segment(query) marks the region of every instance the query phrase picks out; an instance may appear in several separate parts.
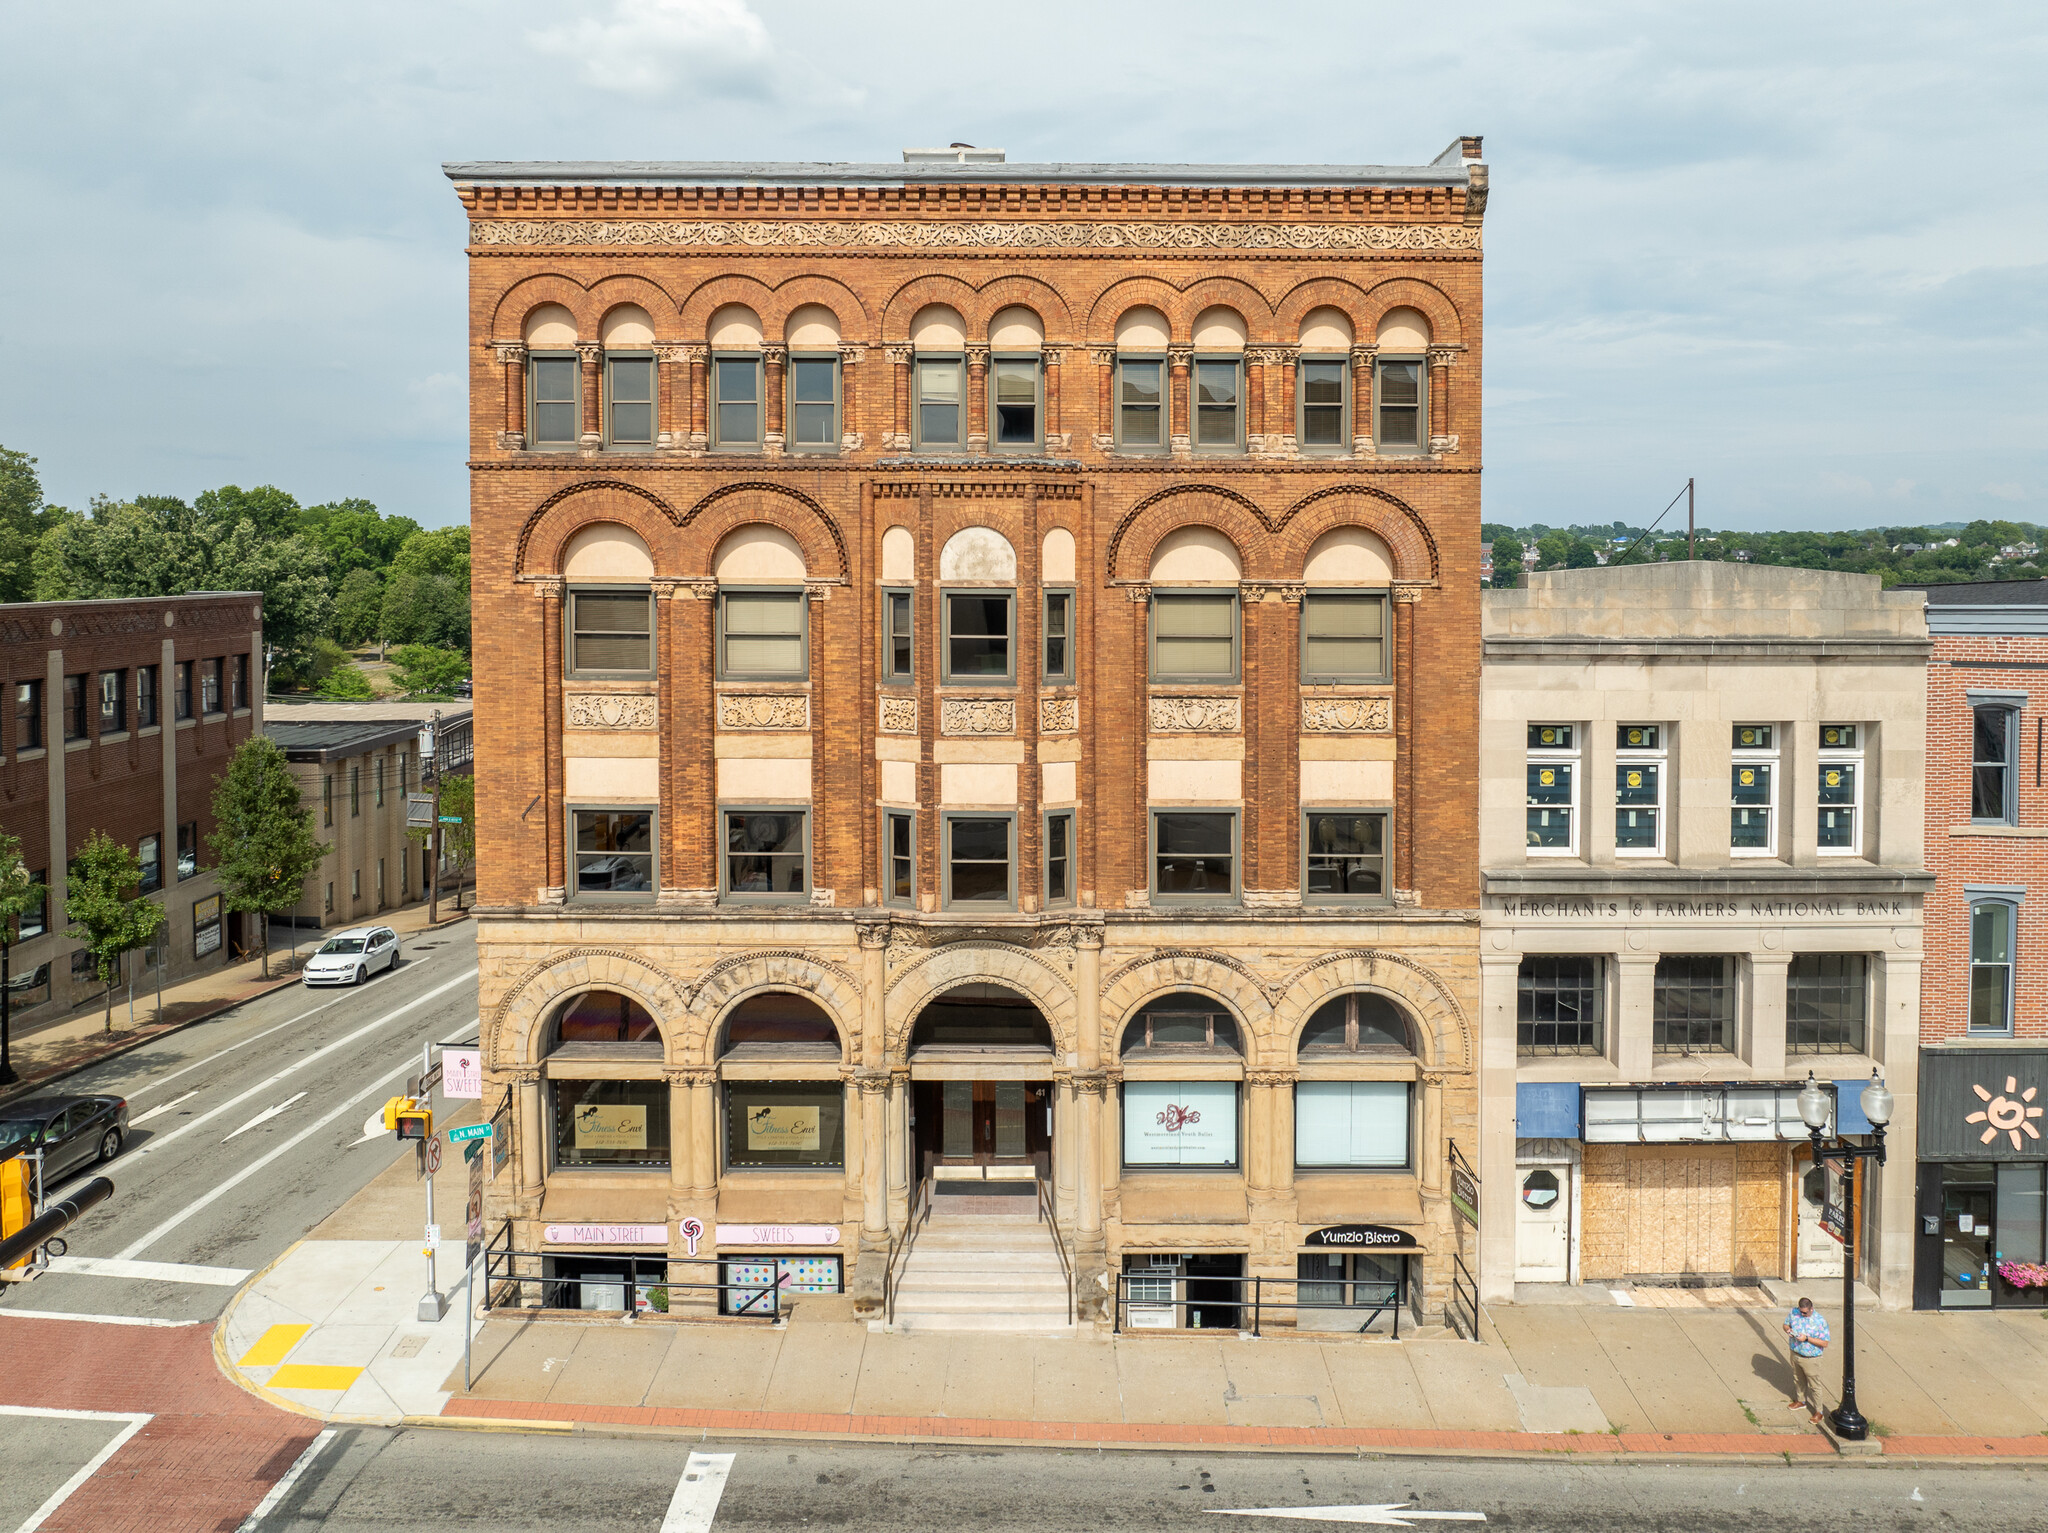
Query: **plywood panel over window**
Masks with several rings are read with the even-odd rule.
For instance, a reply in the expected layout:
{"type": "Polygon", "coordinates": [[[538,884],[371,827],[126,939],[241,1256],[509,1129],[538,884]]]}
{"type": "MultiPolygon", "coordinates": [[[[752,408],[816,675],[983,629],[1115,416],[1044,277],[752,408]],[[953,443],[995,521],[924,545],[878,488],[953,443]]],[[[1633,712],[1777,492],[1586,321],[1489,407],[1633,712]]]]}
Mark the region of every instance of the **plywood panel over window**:
{"type": "Polygon", "coordinates": [[[1624,1271],[1630,1274],[1675,1275],[1690,1273],[1728,1273],[1734,1270],[1736,1148],[1642,1147],[1627,1151],[1627,1252],[1624,1271]]]}

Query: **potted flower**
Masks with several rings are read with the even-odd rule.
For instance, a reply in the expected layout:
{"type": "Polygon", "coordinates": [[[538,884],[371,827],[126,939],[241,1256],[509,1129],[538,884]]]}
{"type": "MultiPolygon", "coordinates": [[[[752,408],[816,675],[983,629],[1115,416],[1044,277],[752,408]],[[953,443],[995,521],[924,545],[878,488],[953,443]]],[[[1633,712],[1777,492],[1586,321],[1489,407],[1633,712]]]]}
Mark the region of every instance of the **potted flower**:
{"type": "Polygon", "coordinates": [[[2001,1259],[1996,1265],[1997,1274],[2010,1286],[2018,1290],[2037,1289],[2048,1289],[2048,1264],[2032,1263],[2001,1259]]]}

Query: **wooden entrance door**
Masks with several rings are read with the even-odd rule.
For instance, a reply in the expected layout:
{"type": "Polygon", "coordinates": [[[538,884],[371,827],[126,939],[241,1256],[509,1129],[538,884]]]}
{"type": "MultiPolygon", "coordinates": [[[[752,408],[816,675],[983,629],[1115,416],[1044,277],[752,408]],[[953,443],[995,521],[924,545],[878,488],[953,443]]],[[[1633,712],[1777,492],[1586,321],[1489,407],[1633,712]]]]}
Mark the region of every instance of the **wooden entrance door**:
{"type": "Polygon", "coordinates": [[[945,1081],[918,1085],[919,1141],[937,1163],[953,1165],[994,1165],[1027,1163],[1049,1152],[1049,1087],[1045,1083],[998,1081],[945,1081]],[[928,1134],[923,1128],[928,1122],[936,1131],[928,1134]]]}

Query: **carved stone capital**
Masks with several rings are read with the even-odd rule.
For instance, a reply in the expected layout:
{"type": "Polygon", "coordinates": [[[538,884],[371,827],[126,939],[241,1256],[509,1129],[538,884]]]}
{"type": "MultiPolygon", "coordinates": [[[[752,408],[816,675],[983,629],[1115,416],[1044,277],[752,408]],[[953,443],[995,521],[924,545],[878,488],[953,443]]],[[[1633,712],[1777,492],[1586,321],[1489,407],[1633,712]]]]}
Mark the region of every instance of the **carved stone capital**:
{"type": "Polygon", "coordinates": [[[1245,1078],[1248,1085],[1261,1088],[1284,1088],[1294,1084],[1297,1078],[1292,1072],[1259,1070],[1247,1072],[1245,1078]]]}
{"type": "Polygon", "coordinates": [[[853,1073],[852,1082],[864,1096],[878,1096],[886,1094],[891,1084],[891,1073],[887,1068],[879,1070],[862,1069],[853,1073]]]}
{"type": "Polygon", "coordinates": [[[1138,582],[1125,587],[1125,592],[1128,600],[1134,604],[1143,605],[1148,603],[1151,592],[1150,583],[1138,582]]]}
{"type": "Polygon", "coordinates": [[[694,600],[708,602],[715,601],[718,593],[718,584],[715,579],[695,578],[679,582],[678,593],[694,600]]]}
{"type": "Polygon", "coordinates": [[[1108,1094],[1111,1083],[1108,1073],[1102,1070],[1090,1071],[1077,1070],[1068,1073],[1067,1080],[1069,1086],[1076,1094],[1103,1097],[1108,1094]]]}
{"type": "Polygon", "coordinates": [[[1114,347],[1091,347],[1090,352],[1090,359],[1099,366],[1111,366],[1116,362],[1118,353],[1114,347]]]}
{"type": "Polygon", "coordinates": [[[720,692],[717,697],[718,708],[717,723],[720,729],[746,732],[767,731],[800,731],[810,728],[809,697],[801,693],[742,693],[720,692]]]}
{"type": "Polygon", "coordinates": [[[603,731],[651,730],[658,726],[657,698],[644,694],[571,693],[564,697],[564,726],[569,729],[603,731]]]}
{"type": "Polygon", "coordinates": [[[783,365],[787,359],[787,346],[779,344],[767,344],[762,347],[761,352],[764,362],[770,365],[779,366],[783,365]]]}
{"type": "Polygon", "coordinates": [[[919,732],[917,698],[913,695],[882,694],[878,700],[878,732],[888,735],[915,735],[919,732]]]}
{"type": "Polygon", "coordinates": [[[663,1070],[663,1078],[670,1086],[697,1087],[708,1087],[716,1084],[716,1071],[699,1067],[668,1067],[663,1070]]]}
{"type": "Polygon", "coordinates": [[[576,349],[583,363],[590,365],[596,365],[602,361],[605,349],[601,341],[577,341],[576,349]]]}
{"type": "Polygon", "coordinates": [[[566,589],[566,578],[547,574],[528,578],[536,594],[544,598],[551,597],[559,600],[564,594],[566,589]]]}
{"type": "Polygon", "coordinates": [[[679,578],[658,576],[650,578],[650,586],[654,595],[657,600],[672,600],[680,594],[685,582],[679,578]]]}
{"type": "Polygon", "coordinates": [[[1064,349],[1056,346],[1046,346],[1040,352],[1042,366],[1049,369],[1060,366],[1064,349]]]}
{"type": "Polygon", "coordinates": [[[1069,733],[1078,730],[1078,696],[1050,696],[1041,698],[1040,709],[1040,733],[1045,734],[1069,733]]]}
{"type": "Polygon", "coordinates": [[[1374,359],[1378,348],[1376,344],[1354,345],[1350,353],[1353,366],[1359,368],[1368,368],[1374,359]]]}
{"type": "Polygon", "coordinates": [[[1305,597],[1306,585],[1302,582],[1268,581],[1253,581],[1244,583],[1242,588],[1250,600],[1299,605],[1305,597]]]}
{"type": "Polygon", "coordinates": [[[970,345],[964,347],[965,357],[970,368],[986,368],[990,358],[991,348],[986,345],[970,345]]]}
{"type": "Polygon", "coordinates": [[[889,941],[890,927],[886,921],[858,922],[856,928],[859,947],[863,950],[876,951],[886,950],[889,941]]]}
{"type": "Polygon", "coordinates": [[[1443,344],[1432,344],[1425,350],[1429,365],[1439,367],[1449,367],[1455,363],[1464,349],[1462,346],[1443,344]]]}
{"type": "Polygon", "coordinates": [[[1148,724],[1151,733],[1203,733],[1234,734],[1242,731],[1242,700],[1234,696],[1168,696],[1149,697],[1148,724]]]}
{"type": "Polygon", "coordinates": [[[867,349],[864,345],[850,344],[839,346],[838,353],[843,367],[857,366],[864,358],[867,349]]]}
{"type": "Polygon", "coordinates": [[[1011,698],[979,698],[941,697],[939,701],[939,725],[941,735],[959,737],[1005,736],[1015,733],[1015,701],[1011,698]]]}
{"type": "Polygon", "coordinates": [[[1365,696],[1323,697],[1310,695],[1301,699],[1301,728],[1304,733],[1352,734],[1385,733],[1391,729],[1391,707],[1393,699],[1389,696],[1365,696]]]}
{"type": "Polygon", "coordinates": [[[813,603],[821,602],[830,598],[835,582],[823,581],[806,581],[805,592],[807,599],[813,603]]]}
{"type": "Polygon", "coordinates": [[[1401,604],[1411,604],[1420,600],[1421,592],[1419,588],[1408,586],[1396,586],[1392,592],[1392,597],[1395,602],[1401,604]]]}
{"type": "Polygon", "coordinates": [[[914,355],[914,348],[908,344],[898,345],[891,344],[884,348],[889,362],[895,365],[908,367],[914,355]]]}
{"type": "Polygon", "coordinates": [[[694,364],[708,363],[710,352],[709,344],[687,344],[681,348],[686,360],[694,364]]]}
{"type": "Polygon", "coordinates": [[[489,343],[495,352],[496,360],[502,364],[514,365],[523,364],[527,358],[527,349],[523,342],[494,341],[489,343]]]}
{"type": "Polygon", "coordinates": [[[1167,350],[1168,359],[1171,367],[1178,370],[1184,370],[1191,366],[1194,354],[1192,346],[1169,346],[1167,350]]]}
{"type": "Polygon", "coordinates": [[[1100,951],[1104,944],[1104,932],[1100,926],[1090,924],[1070,926],[1073,947],[1079,950],[1089,950],[1100,951]]]}
{"type": "Polygon", "coordinates": [[[659,342],[652,348],[659,362],[666,364],[686,363],[691,359],[691,353],[702,348],[693,348],[683,343],[659,342]]]}
{"type": "Polygon", "coordinates": [[[494,1072],[508,1085],[515,1087],[537,1085],[542,1077],[542,1071],[538,1065],[519,1065],[508,1067],[502,1067],[494,1072]]]}

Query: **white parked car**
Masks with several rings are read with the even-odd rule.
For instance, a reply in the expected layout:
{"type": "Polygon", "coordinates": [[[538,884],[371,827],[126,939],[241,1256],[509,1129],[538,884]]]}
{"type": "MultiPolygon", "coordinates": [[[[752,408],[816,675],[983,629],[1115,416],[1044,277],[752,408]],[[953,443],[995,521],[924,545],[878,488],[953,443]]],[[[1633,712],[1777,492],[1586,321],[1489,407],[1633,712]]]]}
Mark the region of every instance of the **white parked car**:
{"type": "Polygon", "coordinates": [[[303,974],[304,985],[351,985],[363,983],[371,973],[394,967],[398,961],[400,946],[397,934],[388,927],[349,929],[336,933],[307,961],[303,974]]]}

